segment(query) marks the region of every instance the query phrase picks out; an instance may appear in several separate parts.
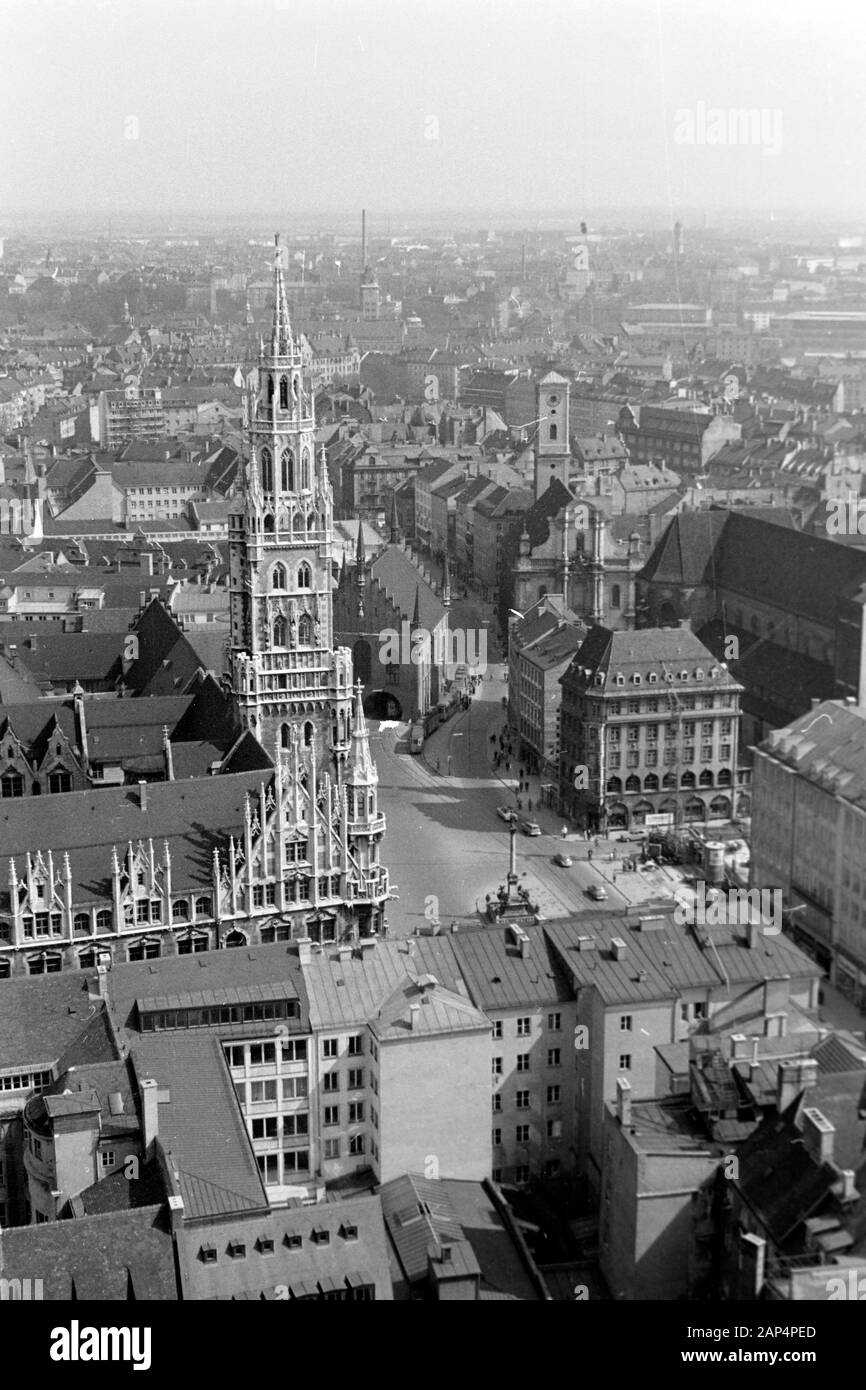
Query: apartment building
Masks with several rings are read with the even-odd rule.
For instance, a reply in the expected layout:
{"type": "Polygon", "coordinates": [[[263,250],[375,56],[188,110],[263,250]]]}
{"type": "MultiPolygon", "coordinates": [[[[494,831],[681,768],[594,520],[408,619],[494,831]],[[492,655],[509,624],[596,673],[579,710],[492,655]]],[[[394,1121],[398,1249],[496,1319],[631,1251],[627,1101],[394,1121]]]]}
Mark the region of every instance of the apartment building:
{"type": "Polygon", "coordinates": [[[739,699],[743,689],[694,634],[682,627],[613,632],[597,625],[592,628],[562,679],[559,782],[562,810],[593,830],[607,831],[650,823],[675,825],[685,821],[725,821],[748,814],[748,798],[743,789],[749,773],[739,767],[739,699]]]}
{"type": "Polygon", "coordinates": [[[866,853],[866,811],[863,806],[866,771],[866,713],[852,698],[814,703],[812,711],[772,734],[754,750],[751,882],[779,885],[792,912],[787,924],[792,936],[821,966],[837,986],[861,1007],[866,1001],[866,876],[862,867],[866,853]]]}
{"type": "Polygon", "coordinates": [[[165,435],[165,417],[160,388],[141,389],[135,386],[129,386],[121,390],[101,391],[99,398],[99,438],[103,449],[112,449],[132,440],[156,441],[165,435]]]}

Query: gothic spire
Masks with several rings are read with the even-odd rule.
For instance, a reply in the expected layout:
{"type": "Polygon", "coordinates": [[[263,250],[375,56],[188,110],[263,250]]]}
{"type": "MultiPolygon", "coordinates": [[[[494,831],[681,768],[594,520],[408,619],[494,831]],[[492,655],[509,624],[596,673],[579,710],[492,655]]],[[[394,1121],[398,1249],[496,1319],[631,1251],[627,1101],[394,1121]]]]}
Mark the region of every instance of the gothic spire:
{"type": "Polygon", "coordinates": [[[398,544],[400,540],[400,529],[398,512],[396,498],[396,492],[392,492],[392,500],[390,522],[390,540],[391,544],[398,544]]]}
{"type": "Polygon", "coordinates": [[[355,687],[354,713],[351,746],[348,762],[348,781],[362,780],[377,782],[377,772],[370,752],[368,732],[363,707],[363,687],[359,679],[355,687]]]}
{"type": "Polygon", "coordinates": [[[416,585],[416,592],[412,623],[412,630],[420,629],[420,585],[416,585]]]}
{"type": "Polygon", "coordinates": [[[282,269],[282,249],[280,245],[279,233],[275,233],[274,271],[274,305],[271,350],[272,356],[288,356],[292,349],[292,335],[282,269]]]}

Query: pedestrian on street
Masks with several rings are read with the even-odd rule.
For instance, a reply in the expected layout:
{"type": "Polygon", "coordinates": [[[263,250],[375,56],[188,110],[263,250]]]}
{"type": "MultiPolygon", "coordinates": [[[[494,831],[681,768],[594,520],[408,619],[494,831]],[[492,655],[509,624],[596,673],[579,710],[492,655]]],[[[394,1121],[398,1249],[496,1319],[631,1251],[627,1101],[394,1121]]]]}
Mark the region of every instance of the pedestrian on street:
{"type": "Polygon", "coordinates": [[[506,760],[506,765],[505,763],[506,771],[510,773],[510,769],[511,765],[510,760],[506,760]]]}
{"type": "Polygon", "coordinates": [[[518,797],[517,800],[517,809],[521,812],[523,808],[522,805],[522,801],[520,797],[518,797]]]}
{"type": "Polygon", "coordinates": [[[593,857],[593,850],[594,849],[590,848],[588,850],[587,857],[589,861],[592,861],[593,857]]]}

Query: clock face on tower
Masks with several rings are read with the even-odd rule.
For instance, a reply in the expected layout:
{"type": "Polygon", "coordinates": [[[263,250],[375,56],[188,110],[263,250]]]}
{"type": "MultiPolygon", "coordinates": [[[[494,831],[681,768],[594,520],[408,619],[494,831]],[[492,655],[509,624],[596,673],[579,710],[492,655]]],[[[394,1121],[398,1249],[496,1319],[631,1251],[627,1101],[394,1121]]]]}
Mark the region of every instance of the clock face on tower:
{"type": "Polygon", "coordinates": [[[548,404],[552,406],[556,406],[559,401],[559,395],[553,394],[548,397],[548,404]]]}

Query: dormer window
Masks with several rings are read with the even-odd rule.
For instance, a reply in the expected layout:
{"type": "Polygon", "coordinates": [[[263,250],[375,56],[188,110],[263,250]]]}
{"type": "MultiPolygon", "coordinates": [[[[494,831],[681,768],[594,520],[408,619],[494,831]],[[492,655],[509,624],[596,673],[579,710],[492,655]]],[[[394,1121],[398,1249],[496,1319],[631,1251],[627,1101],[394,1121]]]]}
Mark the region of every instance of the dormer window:
{"type": "Polygon", "coordinates": [[[704,678],[704,672],[702,668],[697,668],[695,672],[695,681],[702,681],[704,678]]]}
{"type": "Polygon", "coordinates": [[[218,1258],[216,1246],[211,1245],[204,1245],[200,1248],[199,1257],[202,1263],[211,1264],[216,1263],[218,1258]]]}
{"type": "Polygon", "coordinates": [[[287,1233],[284,1239],[284,1243],[289,1250],[298,1250],[302,1248],[303,1241],[301,1236],[296,1234],[287,1233]]]}
{"type": "Polygon", "coordinates": [[[682,681],[688,681],[688,672],[685,670],[681,670],[679,673],[679,679],[682,681]]]}
{"type": "Polygon", "coordinates": [[[356,1241],[358,1238],[358,1225],[343,1223],[340,1228],[340,1234],[345,1241],[356,1241]]]}
{"type": "Polygon", "coordinates": [[[615,674],[615,681],[616,685],[621,686],[625,684],[625,677],[620,673],[615,674]]]}
{"type": "Polygon", "coordinates": [[[632,682],[634,685],[638,685],[642,683],[642,676],[638,673],[634,673],[632,677],[632,682]]]}
{"type": "Polygon", "coordinates": [[[259,1253],[263,1255],[269,1255],[274,1253],[275,1246],[274,1239],[268,1236],[260,1236],[256,1243],[256,1247],[259,1253]]]}
{"type": "Polygon", "coordinates": [[[238,1241],[231,1241],[227,1248],[227,1252],[231,1258],[245,1258],[246,1254],[246,1247],[245,1243],[238,1241]]]}
{"type": "Polygon", "coordinates": [[[648,675],[648,683],[657,683],[658,677],[657,672],[649,672],[648,675]]]}
{"type": "Polygon", "coordinates": [[[317,1245],[330,1245],[330,1231],[324,1228],[318,1228],[312,1232],[312,1238],[317,1245]]]}

